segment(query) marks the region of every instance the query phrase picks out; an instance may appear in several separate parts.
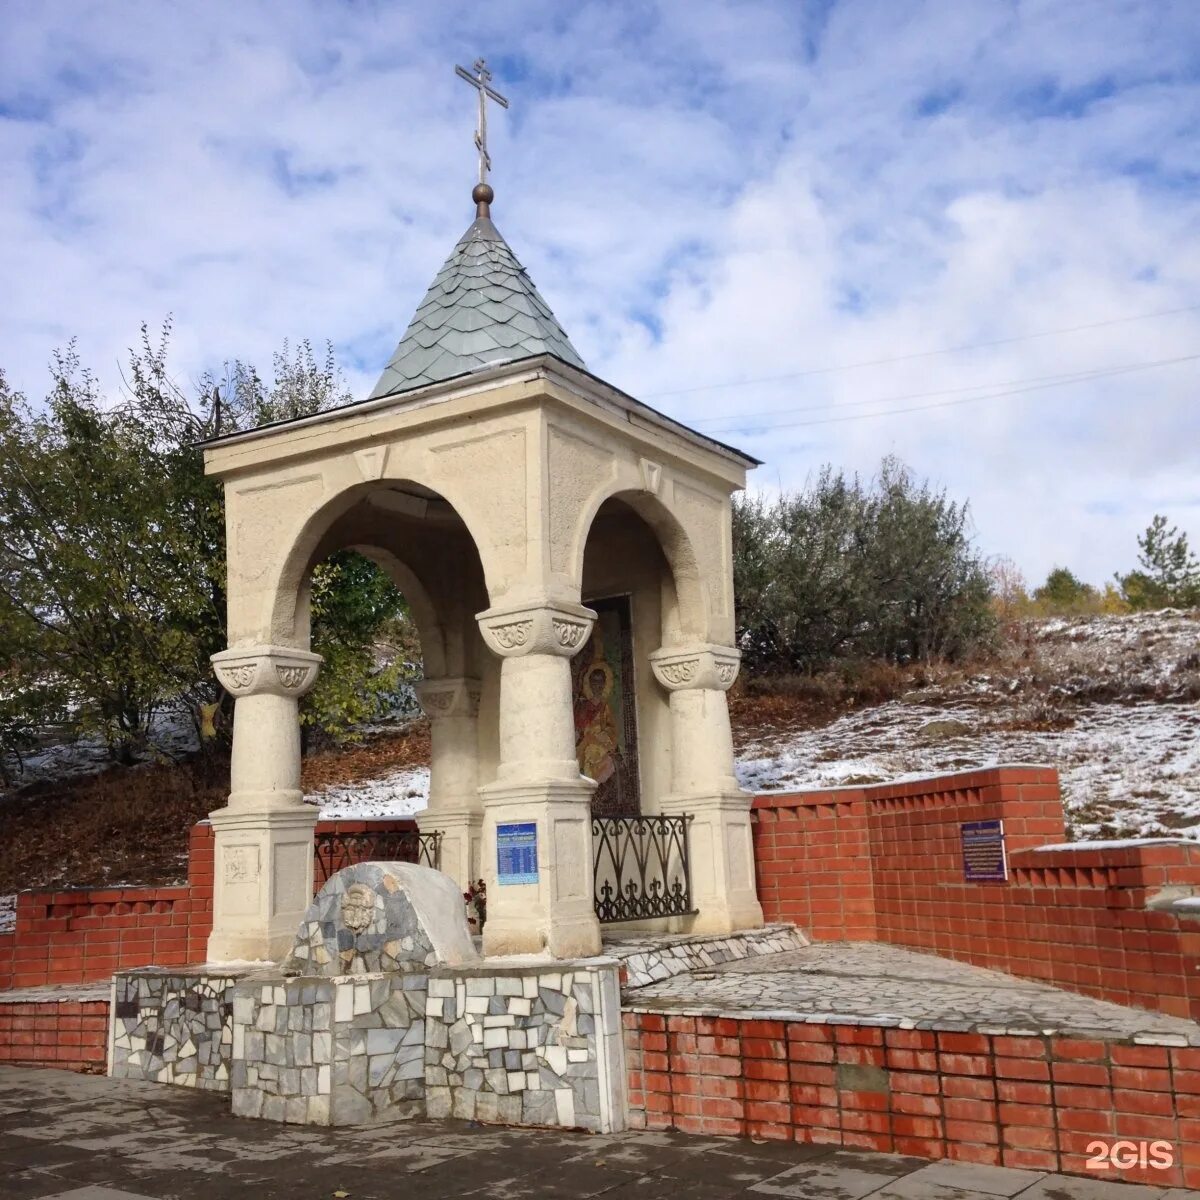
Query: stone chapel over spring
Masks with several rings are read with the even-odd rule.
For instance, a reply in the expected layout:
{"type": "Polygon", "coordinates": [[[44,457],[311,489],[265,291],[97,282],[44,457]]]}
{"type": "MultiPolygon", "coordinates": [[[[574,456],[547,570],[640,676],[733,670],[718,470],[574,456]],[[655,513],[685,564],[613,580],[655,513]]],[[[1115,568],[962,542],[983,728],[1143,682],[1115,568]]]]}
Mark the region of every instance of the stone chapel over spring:
{"type": "Polygon", "coordinates": [[[475,218],[437,274],[369,398],[348,406],[213,440],[204,446],[206,470],[223,480],[227,510],[229,649],[213,657],[220,683],[236,698],[231,790],[227,806],[215,812],[216,882],[210,961],[280,959],[313,895],[313,807],[302,802],[297,703],[318,677],[321,659],[308,649],[311,568],[334,551],[352,547],[380,565],[404,593],[420,636],[425,677],[417,692],[433,729],[430,806],[417,817],[422,834],[438,833],[439,866],[462,886],[482,876],[488,887],[485,954],[543,952],[570,958],[600,951],[600,915],[660,930],[722,932],[759,926],[748,796],[736,784],[726,694],[736,675],[729,498],[758,461],[667,418],[591,374],[492,220],[485,141],[481,161],[475,218]]]}

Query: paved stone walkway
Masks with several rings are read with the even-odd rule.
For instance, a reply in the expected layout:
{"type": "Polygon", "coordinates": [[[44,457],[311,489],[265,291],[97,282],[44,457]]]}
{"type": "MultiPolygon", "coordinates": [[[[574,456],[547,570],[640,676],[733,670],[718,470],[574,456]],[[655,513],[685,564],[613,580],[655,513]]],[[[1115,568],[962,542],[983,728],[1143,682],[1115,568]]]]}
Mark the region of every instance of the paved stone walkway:
{"type": "Polygon", "coordinates": [[[753,1012],[823,1022],[849,1017],[880,1025],[1021,1034],[1054,1032],[1180,1045],[1200,1045],[1200,1026],[1188,1020],[1108,1003],[1002,973],[881,943],[818,943],[798,950],[735,961],[683,974],[625,992],[626,1008],[729,1014],[753,1012]]]}
{"type": "Polygon", "coordinates": [[[719,1200],[740,1195],[748,1200],[996,1200],[1200,1200],[1200,1192],[1152,1187],[790,1144],[643,1132],[606,1136],[477,1126],[459,1122],[412,1122],[367,1129],[321,1130],[232,1117],[225,1096],[136,1082],[8,1067],[0,1068],[0,1196],[7,1200],[336,1200],[461,1200],[576,1200],[603,1195],[608,1200],[719,1200]]]}

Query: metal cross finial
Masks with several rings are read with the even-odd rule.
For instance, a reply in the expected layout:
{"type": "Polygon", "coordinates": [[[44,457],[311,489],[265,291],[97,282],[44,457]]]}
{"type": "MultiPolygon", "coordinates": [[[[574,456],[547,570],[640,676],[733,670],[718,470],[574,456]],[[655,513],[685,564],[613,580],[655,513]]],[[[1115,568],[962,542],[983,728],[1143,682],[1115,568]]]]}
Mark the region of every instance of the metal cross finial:
{"type": "Polygon", "coordinates": [[[478,90],[478,116],[475,142],[479,155],[479,186],[487,186],[487,176],[492,164],[487,148],[486,100],[490,98],[506,110],[509,106],[508,100],[489,86],[492,75],[488,70],[484,59],[478,58],[473,65],[474,75],[462,67],[456,65],[456,74],[478,90]]]}

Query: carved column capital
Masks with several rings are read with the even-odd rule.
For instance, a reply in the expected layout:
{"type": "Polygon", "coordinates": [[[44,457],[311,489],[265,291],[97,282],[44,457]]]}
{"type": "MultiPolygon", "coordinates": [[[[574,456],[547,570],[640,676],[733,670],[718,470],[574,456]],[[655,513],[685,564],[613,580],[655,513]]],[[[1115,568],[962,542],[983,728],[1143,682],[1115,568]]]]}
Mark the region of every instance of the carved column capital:
{"type": "Polygon", "coordinates": [[[569,658],[581,649],[590,634],[596,615],[594,611],[580,605],[560,603],[549,603],[542,605],[524,605],[489,609],[476,615],[484,640],[493,652],[502,657],[518,657],[534,654],[549,654],[569,658]]]}
{"type": "Polygon", "coordinates": [[[423,680],[415,685],[416,696],[424,714],[432,721],[450,717],[477,717],[480,699],[481,685],[478,679],[463,677],[452,677],[439,679],[423,680]]]}
{"type": "Polygon", "coordinates": [[[728,690],[736,678],[740,663],[740,652],[734,648],[712,644],[699,644],[685,647],[664,647],[650,655],[651,666],[658,682],[669,691],[692,689],[728,690]]]}
{"type": "Polygon", "coordinates": [[[308,651],[276,646],[258,646],[240,649],[229,649],[213,655],[211,659],[218,681],[235,698],[266,694],[298,699],[308,692],[315,684],[323,658],[319,655],[308,651]]]}

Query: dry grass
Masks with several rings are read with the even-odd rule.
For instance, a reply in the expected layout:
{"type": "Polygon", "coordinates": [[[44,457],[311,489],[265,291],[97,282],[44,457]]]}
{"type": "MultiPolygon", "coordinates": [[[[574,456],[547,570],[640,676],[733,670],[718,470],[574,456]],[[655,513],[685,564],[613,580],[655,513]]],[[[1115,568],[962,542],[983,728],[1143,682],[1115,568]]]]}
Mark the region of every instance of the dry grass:
{"type": "MultiPolygon", "coordinates": [[[[228,760],[203,767],[195,762],[172,765],[152,764],[131,768],[113,767],[99,774],[57,783],[41,783],[0,799],[0,894],[27,888],[110,885],[118,883],[161,885],[181,882],[186,879],[188,833],[193,824],[226,803],[228,760]]],[[[376,736],[357,745],[305,758],[301,781],[306,790],[376,776],[394,768],[429,762],[428,722],[418,721],[401,731],[376,736]]]]}
{"type": "Polygon", "coordinates": [[[185,879],[188,829],[212,809],[222,806],[226,789],[197,781],[186,767],[152,764],[131,769],[115,767],[96,775],[59,785],[41,784],[0,801],[0,893],[39,887],[92,886],[120,883],[169,884],[185,879]]]}
{"type": "Polygon", "coordinates": [[[419,719],[394,732],[375,735],[358,743],[306,756],[302,768],[302,786],[306,792],[328,786],[373,778],[404,767],[426,765],[430,763],[430,737],[428,720],[419,719]]]}

